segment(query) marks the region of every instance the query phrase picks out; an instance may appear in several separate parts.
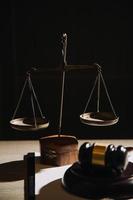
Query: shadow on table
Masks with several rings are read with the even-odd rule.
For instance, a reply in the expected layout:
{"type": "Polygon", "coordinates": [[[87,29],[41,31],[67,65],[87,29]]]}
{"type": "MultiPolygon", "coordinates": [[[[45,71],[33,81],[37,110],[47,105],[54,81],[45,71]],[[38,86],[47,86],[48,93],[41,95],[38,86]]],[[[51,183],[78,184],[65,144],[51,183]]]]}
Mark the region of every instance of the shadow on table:
{"type": "MultiPolygon", "coordinates": [[[[61,181],[61,179],[59,179],[57,180],[52,182],[48,184],[41,188],[40,192],[36,197],[35,199],[37,200],[52,199],[71,200],[83,200],[87,199],[79,196],[77,196],[75,195],[70,193],[63,188],[61,181]]],[[[86,198],[89,200],[89,199],[92,200],[105,200],[103,199],[110,200],[114,199],[117,200],[132,200],[133,198],[132,194],[114,194],[110,195],[110,197],[102,197],[86,198]]],[[[89,189],[88,187],[88,191],[89,193],[89,189]]]]}
{"type": "Polygon", "coordinates": [[[19,160],[17,161],[13,161],[1,164],[0,165],[0,182],[5,182],[12,181],[23,180],[24,178],[24,172],[25,174],[24,170],[25,172],[24,167],[24,162],[23,160],[19,160]]]}
{"type": "MultiPolygon", "coordinates": [[[[19,160],[15,161],[12,161],[0,164],[0,182],[9,182],[13,181],[24,180],[25,174],[25,167],[24,160],[19,160]]],[[[39,162],[39,157],[36,157],[37,168],[36,169],[36,173],[42,169],[43,167],[44,169],[44,165],[39,164],[40,160],[39,162]]]]}
{"type": "Polygon", "coordinates": [[[66,191],[63,187],[61,183],[61,179],[57,179],[59,180],[56,180],[48,184],[41,188],[40,192],[37,196],[36,194],[36,200],[51,199],[55,199],[70,200],[81,200],[85,199],[74,195],[67,192],[66,191]]]}

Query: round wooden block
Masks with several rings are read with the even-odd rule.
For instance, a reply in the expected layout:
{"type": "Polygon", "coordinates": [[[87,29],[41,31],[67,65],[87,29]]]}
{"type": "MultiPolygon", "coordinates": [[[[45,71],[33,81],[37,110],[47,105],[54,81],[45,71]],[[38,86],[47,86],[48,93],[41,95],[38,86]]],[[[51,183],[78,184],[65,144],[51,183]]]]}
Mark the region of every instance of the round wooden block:
{"type": "Polygon", "coordinates": [[[41,138],[40,139],[40,144],[41,158],[41,162],[46,164],[57,165],[59,166],[64,165],[71,164],[78,160],[78,142],[76,138],[76,137],[69,135],[51,135],[53,136],[49,136],[41,138]]]}

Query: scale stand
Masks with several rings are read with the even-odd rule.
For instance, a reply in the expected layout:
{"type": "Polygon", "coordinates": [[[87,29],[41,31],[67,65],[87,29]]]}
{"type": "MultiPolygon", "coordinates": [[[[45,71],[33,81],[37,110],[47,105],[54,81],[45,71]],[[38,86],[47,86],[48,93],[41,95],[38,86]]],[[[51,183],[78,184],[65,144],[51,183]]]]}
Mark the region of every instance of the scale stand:
{"type": "Polygon", "coordinates": [[[49,123],[45,116],[43,114],[38,100],[32,83],[31,78],[31,73],[28,71],[26,74],[26,78],[24,84],[24,85],[21,92],[18,103],[15,110],[11,121],[10,122],[11,127],[16,130],[23,132],[28,131],[38,131],[38,130],[47,128],[49,125],[49,123]],[[29,118],[30,117],[20,117],[16,118],[16,115],[20,105],[25,89],[27,85],[28,84],[29,89],[30,93],[31,103],[32,107],[33,117],[29,118]],[[35,101],[37,105],[39,111],[40,117],[36,116],[36,112],[34,102],[35,101]]]}
{"type": "Polygon", "coordinates": [[[59,127],[59,131],[57,135],[48,136],[46,137],[40,138],[40,142],[41,158],[41,162],[45,164],[57,165],[58,166],[64,165],[71,164],[77,160],[78,150],[78,142],[76,138],[76,137],[69,135],[63,135],[62,132],[62,120],[63,106],[64,94],[65,76],[65,66],[67,66],[66,58],[67,40],[67,35],[65,32],[63,35],[62,42],[63,46],[62,51],[63,62],[62,77],[62,84],[61,99],[60,108],[59,127]]]}

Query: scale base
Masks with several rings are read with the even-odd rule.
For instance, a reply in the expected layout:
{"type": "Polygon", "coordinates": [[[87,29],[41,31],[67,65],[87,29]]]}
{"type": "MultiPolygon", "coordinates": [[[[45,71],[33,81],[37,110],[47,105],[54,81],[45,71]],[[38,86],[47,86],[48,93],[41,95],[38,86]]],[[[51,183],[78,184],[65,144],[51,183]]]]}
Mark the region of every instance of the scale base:
{"type": "Polygon", "coordinates": [[[101,173],[97,174],[92,172],[92,171],[89,173],[84,171],[81,166],[78,162],[75,162],[71,167],[67,169],[62,179],[62,183],[65,189],[69,192],[78,196],[88,199],[99,199],[103,198],[120,199],[128,199],[133,198],[133,163],[128,163],[128,165],[126,169],[121,176],[108,176],[107,174],[101,173]]]}
{"type": "Polygon", "coordinates": [[[76,137],[69,135],[51,135],[53,136],[49,136],[41,138],[40,138],[39,142],[40,142],[41,162],[41,163],[50,165],[59,166],[70,164],[72,164],[78,160],[78,142],[76,138],[76,137]]]}

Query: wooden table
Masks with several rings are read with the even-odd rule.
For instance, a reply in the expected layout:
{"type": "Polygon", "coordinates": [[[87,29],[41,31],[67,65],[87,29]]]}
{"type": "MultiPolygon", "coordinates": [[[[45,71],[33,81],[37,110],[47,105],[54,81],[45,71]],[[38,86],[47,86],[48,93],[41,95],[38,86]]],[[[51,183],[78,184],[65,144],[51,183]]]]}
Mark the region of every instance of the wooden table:
{"type": "MultiPolygon", "coordinates": [[[[35,152],[36,157],[40,156],[40,152],[39,141],[35,140],[29,140],[23,141],[19,140],[21,141],[0,141],[0,200],[24,200],[24,166],[23,159],[24,155],[25,155],[30,152],[35,152]]],[[[65,171],[69,166],[53,167],[43,166],[37,159],[36,164],[36,173],[35,177],[36,183],[36,190],[35,188],[36,195],[36,199],[39,200],[43,200],[41,199],[48,200],[56,199],[67,200],[80,200],[84,199],[70,194],[65,191],[62,187],[61,184],[61,179],[65,171]]],[[[115,145],[119,145],[121,144],[127,146],[133,146],[133,140],[128,140],[123,139],[125,140],[80,140],[79,142],[79,146],[86,141],[95,142],[99,144],[109,144],[111,143],[115,145]]]]}

